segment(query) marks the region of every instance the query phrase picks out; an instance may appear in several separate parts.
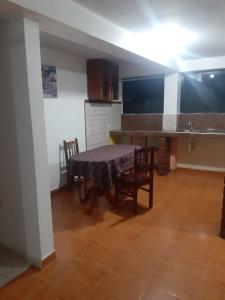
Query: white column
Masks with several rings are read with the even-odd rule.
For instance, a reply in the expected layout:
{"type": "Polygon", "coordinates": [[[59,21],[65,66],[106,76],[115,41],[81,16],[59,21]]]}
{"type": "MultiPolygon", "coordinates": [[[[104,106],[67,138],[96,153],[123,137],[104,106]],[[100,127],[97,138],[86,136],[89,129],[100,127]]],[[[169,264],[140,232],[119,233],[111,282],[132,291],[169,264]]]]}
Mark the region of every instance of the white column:
{"type": "Polygon", "coordinates": [[[178,112],[179,114],[180,108],[180,88],[181,78],[179,73],[176,73],[165,77],[164,90],[164,106],[163,125],[163,129],[168,130],[175,130],[176,128],[176,116],[178,112]]]}
{"type": "Polygon", "coordinates": [[[8,22],[4,21],[0,21],[0,35],[1,39],[0,48],[0,123],[0,138],[1,142],[0,153],[0,164],[1,168],[0,177],[0,244],[8,247],[26,256],[26,240],[24,222],[23,209],[22,192],[20,178],[20,171],[17,147],[17,142],[16,125],[11,81],[10,66],[9,47],[8,22]]]}
{"type": "Polygon", "coordinates": [[[20,170],[20,178],[22,191],[24,214],[24,220],[26,235],[26,244],[28,260],[37,267],[41,266],[41,261],[54,251],[52,227],[51,204],[50,200],[48,170],[47,154],[42,93],[41,70],[39,27],[38,23],[25,19],[14,22],[10,23],[9,29],[10,41],[10,55],[12,84],[17,132],[17,139],[20,170]]]}

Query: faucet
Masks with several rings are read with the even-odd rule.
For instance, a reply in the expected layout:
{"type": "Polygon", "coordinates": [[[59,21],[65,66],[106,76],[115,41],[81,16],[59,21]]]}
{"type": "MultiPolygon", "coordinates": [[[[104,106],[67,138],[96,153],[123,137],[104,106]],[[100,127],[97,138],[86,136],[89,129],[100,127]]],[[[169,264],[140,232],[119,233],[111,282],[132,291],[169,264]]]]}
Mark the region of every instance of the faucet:
{"type": "Polygon", "coordinates": [[[188,121],[188,128],[189,130],[193,130],[192,121],[190,118],[188,121]]]}

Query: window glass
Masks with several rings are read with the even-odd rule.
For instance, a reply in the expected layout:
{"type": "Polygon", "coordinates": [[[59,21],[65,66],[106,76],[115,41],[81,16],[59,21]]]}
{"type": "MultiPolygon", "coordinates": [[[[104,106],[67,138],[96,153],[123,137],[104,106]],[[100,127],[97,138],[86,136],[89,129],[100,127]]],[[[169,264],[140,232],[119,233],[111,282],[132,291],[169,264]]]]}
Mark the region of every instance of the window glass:
{"type": "Polygon", "coordinates": [[[185,73],[182,75],[181,90],[180,112],[183,113],[221,113],[225,112],[225,70],[215,70],[213,71],[207,71],[199,72],[185,73]]]}
{"type": "Polygon", "coordinates": [[[163,113],[164,95],[164,77],[160,76],[160,77],[135,78],[123,80],[123,113],[141,114],[144,113],[163,113]]]}

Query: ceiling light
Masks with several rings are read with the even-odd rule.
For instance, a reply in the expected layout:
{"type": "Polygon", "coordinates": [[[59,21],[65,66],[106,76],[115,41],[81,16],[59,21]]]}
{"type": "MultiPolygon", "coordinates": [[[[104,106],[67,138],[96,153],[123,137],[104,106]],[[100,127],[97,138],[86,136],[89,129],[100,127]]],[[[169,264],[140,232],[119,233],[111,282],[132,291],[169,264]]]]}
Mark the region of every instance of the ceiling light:
{"type": "Polygon", "coordinates": [[[188,46],[197,40],[197,34],[183,28],[173,23],[170,23],[165,25],[157,26],[152,30],[148,32],[140,33],[129,33],[125,38],[124,42],[127,46],[131,47],[141,54],[149,58],[155,58],[162,61],[166,59],[173,58],[177,58],[183,53],[187,50],[187,46],[188,46]]]}
{"type": "Polygon", "coordinates": [[[215,76],[214,74],[210,74],[210,76],[208,76],[212,79],[216,77],[215,76]]]}

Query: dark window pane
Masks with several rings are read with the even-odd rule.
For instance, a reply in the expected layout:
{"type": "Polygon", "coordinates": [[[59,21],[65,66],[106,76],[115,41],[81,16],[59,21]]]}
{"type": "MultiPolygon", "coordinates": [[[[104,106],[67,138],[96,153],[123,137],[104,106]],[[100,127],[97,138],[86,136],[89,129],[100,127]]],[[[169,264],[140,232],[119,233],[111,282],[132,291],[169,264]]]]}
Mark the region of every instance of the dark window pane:
{"type": "Polygon", "coordinates": [[[180,109],[181,113],[212,113],[225,112],[225,70],[217,70],[213,71],[209,71],[188,73],[183,74],[182,78],[181,91],[181,96],[180,109]]]}
{"type": "Polygon", "coordinates": [[[164,93],[164,77],[150,77],[148,78],[137,78],[133,79],[123,80],[123,113],[163,113],[164,93]]]}

